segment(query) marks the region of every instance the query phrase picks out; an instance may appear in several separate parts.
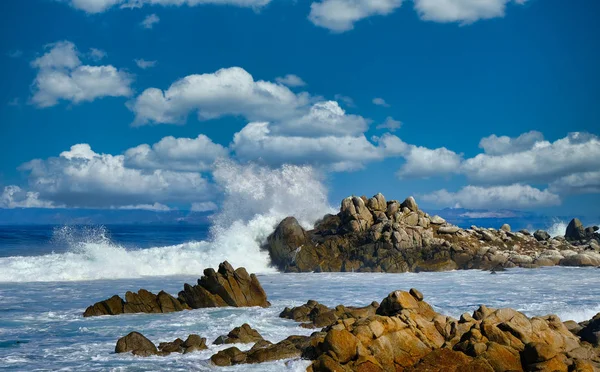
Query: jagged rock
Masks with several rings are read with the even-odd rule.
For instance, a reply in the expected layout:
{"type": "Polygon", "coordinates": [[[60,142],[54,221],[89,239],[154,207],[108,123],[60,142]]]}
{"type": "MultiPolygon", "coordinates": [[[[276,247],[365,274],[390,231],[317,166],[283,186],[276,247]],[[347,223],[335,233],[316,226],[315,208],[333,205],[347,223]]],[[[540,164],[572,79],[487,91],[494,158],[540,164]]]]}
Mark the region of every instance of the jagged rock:
{"type": "Polygon", "coordinates": [[[226,261],[220,264],[217,272],[213,269],[209,268],[204,270],[204,275],[198,281],[198,285],[194,286],[184,285],[184,290],[179,293],[179,300],[186,303],[192,308],[219,307],[223,306],[242,307],[255,306],[266,307],[270,306],[265,292],[254,273],[249,275],[244,267],[235,269],[226,261]]]}
{"type": "Polygon", "coordinates": [[[140,333],[136,332],[132,332],[127,335],[123,337],[118,340],[115,349],[115,353],[125,353],[130,352],[135,355],[146,356],[153,355],[158,353],[156,346],[148,339],[140,333]]]}
{"type": "Polygon", "coordinates": [[[195,334],[190,334],[186,340],[184,341],[179,338],[171,342],[161,342],[158,347],[148,339],[140,333],[136,332],[132,332],[118,340],[115,349],[115,353],[123,353],[130,352],[136,355],[142,356],[161,355],[167,355],[174,352],[179,353],[188,353],[207,349],[206,342],[206,338],[202,338],[195,334]]]}
{"type": "Polygon", "coordinates": [[[287,217],[279,224],[273,234],[268,237],[268,247],[269,253],[272,263],[280,269],[284,269],[288,263],[293,261],[297,252],[306,242],[306,233],[305,231],[294,217],[287,217]]]}
{"type": "Polygon", "coordinates": [[[246,343],[255,343],[259,341],[264,341],[263,337],[262,337],[258,331],[252,328],[246,322],[242,326],[234,328],[227,336],[219,336],[213,343],[217,345],[225,344],[246,343]]]}
{"type": "Polygon", "coordinates": [[[582,340],[586,341],[595,346],[598,347],[600,346],[600,313],[598,313],[589,321],[584,323],[584,325],[578,333],[582,340]]]}
{"type": "Polygon", "coordinates": [[[453,234],[457,233],[460,229],[459,227],[455,226],[442,226],[437,230],[438,234],[453,234]]]}
{"type": "Polygon", "coordinates": [[[186,283],[183,291],[179,292],[177,299],[162,290],[156,295],[141,288],[138,293],[126,292],[126,302],[117,295],[88,307],[83,314],[84,317],[106,315],[116,315],[126,313],[166,313],[198,308],[231,306],[236,307],[257,306],[266,307],[270,306],[265,293],[257,278],[254,274],[249,275],[243,267],[235,269],[226,261],[219,265],[218,273],[213,269],[204,269],[204,275],[198,281],[198,285],[192,286],[186,283]]]}
{"type": "Polygon", "coordinates": [[[446,223],[446,220],[441,217],[437,215],[436,215],[432,217],[431,216],[430,223],[436,225],[442,225],[446,223]]]}
{"type": "Polygon", "coordinates": [[[374,315],[379,305],[376,301],[367,306],[363,307],[348,307],[340,305],[332,309],[313,300],[309,300],[306,304],[291,309],[287,307],[279,314],[280,318],[292,319],[298,322],[302,322],[301,326],[305,328],[320,328],[328,326],[335,323],[339,319],[356,318],[360,318],[374,315]]]}
{"type": "MultiPolygon", "coordinates": [[[[548,233],[540,230],[532,236],[526,231],[514,233],[506,226],[499,230],[474,227],[463,229],[448,224],[439,217],[432,217],[420,210],[412,198],[408,198],[401,204],[394,200],[387,201],[383,195],[378,194],[369,199],[362,197],[348,197],[342,201],[340,211],[337,215],[328,215],[316,224],[314,229],[305,231],[292,219],[286,219],[269,238],[265,247],[271,254],[273,263],[281,270],[289,272],[330,272],[334,271],[359,272],[410,272],[464,269],[500,270],[515,267],[530,268],[557,265],[566,257],[577,254],[585,254],[594,260],[596,251],[600,252],[600,234],[594,233],[595,238],[570,242],[560,237],[551,238],[548,233]],[[544,255],[545,251],[558,252],[552,255],[544,255]]],[[[563,262],[578,265],[574,258],[563,262]]]]}
{"type": "Polygon", "coordinates": [[[579,219],[575,218],[573,219],[572,219],[568,225],[566,230],[565,237],[568,240],[582,240],[586,238],[586,234],[585,229],[583,225],[579,219]]]}
{"type": "Polygon", "coordinates": [[[406,199],[405,200],[401,205],[402,208],[407,208],[411,211],[413,212],[417,212],[419,211],[418,206],[414,198],[414,197],[411,196],[406,199]]]}

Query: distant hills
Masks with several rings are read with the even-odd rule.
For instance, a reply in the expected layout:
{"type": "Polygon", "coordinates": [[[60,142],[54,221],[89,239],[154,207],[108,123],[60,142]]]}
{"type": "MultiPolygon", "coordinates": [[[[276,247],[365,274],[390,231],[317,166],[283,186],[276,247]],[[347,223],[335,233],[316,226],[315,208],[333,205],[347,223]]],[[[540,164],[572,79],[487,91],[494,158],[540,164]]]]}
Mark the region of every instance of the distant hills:
{"type": "Polygon", "coordinates": [[[178,224],[205,225],[210,223],[209,218],[210,213],[174,210],[170,211],[132,210],[94,209],[52,209],[30,208],[16,208],[14,209],[0,209],[0,225],[67,225],[78,224],[82,225],[133,224],[141,224],[145,225],[158,224],[178,224]]]}

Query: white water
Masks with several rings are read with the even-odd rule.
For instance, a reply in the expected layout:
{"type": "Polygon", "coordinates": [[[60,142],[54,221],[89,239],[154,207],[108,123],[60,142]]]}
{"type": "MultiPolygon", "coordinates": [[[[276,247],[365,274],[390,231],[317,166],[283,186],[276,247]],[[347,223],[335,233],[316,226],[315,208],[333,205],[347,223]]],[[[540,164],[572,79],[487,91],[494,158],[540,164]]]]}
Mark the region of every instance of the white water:
{"type": "MultiPolygon", "coordinates": [[[[196,276],[51,283],[0,283],[0,368],[19,371],[27,370],[144,371],[150,370],[205,371],[303,371],[310,362],[299,360],[287,360],[264,364],[238,366],[223,368],[210,366],[209,357],[229,345],[216,346],[211,343],[219,336],[244,323],[248,323],[270,341],[277,342],[291,335],[307,335],[314,331],[299,327],[295,322],[277,317],[285,306],[297,306],[312,298],[330,307],[339,304],[362,306],[381,300],[392,290],[418,288],[436,311],[458,318],[463,312],[471,313],[482,303],[494,308],[509,307],[524,312],[527,316],[557,314],[562,319],[587,320],[600,311],[600,276],[596,268],[574,268],[552,267],[539,269],[513,269],[493,275],[478,270],[431,273],[382,274],[378,273],[269,274],[258,276],[273,306],[269,308],[224,308],[202,309],[165,314],[138,314],[85,318],[81,316],[86,306],[96,301],[142,287],[155,293],[162,288],[173,295],[182,288],[183,282],[195,282],[196,276]],[[201,352],[148,358],[113,353],[116,340],[134,330],[140,332],[156,343],[196,333],[208,339],[209,349],[201,352]]],[[[248,349],[251,345],[236,345],[239,349],[248,349]]]]}
{"type": "Polygon", "coordinates": [[[157,247],[141,250],[127,249],[112,242],[102,229],[90,230],[88,234],[69,235],[74,231],[60,231],[61,239],[68,247],[68,252],[24,257],[20,256],[0,258],[0,282],[63,281],[74,281],[172,275],[200,275],[204,268],[216,266],[226,259],[235,267],[244,266],[250,272],[264,273],[274,271],[269,265],[268,253],[259,248],[280,220],[290,215],[297,217],[301,224],[308,228],[319,218],[333,210],[328,206],[326,190],[313,168],[286,165],[274,170],[254,165],[242,165],[229,161],[220,161],[212,175],[224,194],[223,206],[219,214],[215,216],[209,239],[205,241],[195,241],[173,246],[157,247]]]}

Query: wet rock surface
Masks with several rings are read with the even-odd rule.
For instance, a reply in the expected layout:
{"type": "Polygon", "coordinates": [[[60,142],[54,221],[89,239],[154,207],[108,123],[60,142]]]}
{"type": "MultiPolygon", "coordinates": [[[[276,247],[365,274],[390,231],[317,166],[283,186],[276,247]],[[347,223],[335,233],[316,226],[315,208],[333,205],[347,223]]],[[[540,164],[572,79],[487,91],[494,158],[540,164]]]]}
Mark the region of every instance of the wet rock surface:
{"type": "Polygon", "coordinates": [[[265,292],[257,278],[254,274],[248,274],[244,267],[235,269],[226,261],[219,265],[218,272],[211,268],[204,270],[204,275],[198,280],[198,284],[193,286],[186,283],[183,291],[179,292],[177,299],[163,290],[156,295],[142,288],[137,292],[127,292],[124,300],[117,295],[88,307],[83,314],[84,317],[107,315],[115,315],[131,313],[166,313],[192,309],[211,307],[246,307],[255,306],[266,307],[270,306],[265,292]]]}
{"type": "Polygon", "coordinates": [[[381,193],[370,198],[353,196],[342,200],[339,214],[326,216],[316,224],[313,230],[304,230],[292,216],[284,219],[268,239],[264,248],[269,251],[273,265],[282,271],[293,272],[334,272],[338,271],[377,272],[408,272],[441,271],[460,269],[478,269],[499,271],[503,268],[519,267],[532,268],[557,265],[572,266],[600,266],[600,235],[594,227],[584,228],[577,218],[570,222],[565,237],[551,237],[546,231],[538,230],[533,235],[526,231],[513,232],[506,223],[498,229],[472,227],[467,229],[452,225],[438,216],[430,216],[419,208],[417,203],[411,196],[402,202],[386,199],[381,193]]]}
{"type": "Polygon", "coordinates": [[[115,349],[115,353],[126,353],[130,352],[135,355],[142,356],[160,355],[163,356],[173,353],[188,353],[207,349],[206,343],[206,339],[194,334],[189,335],[185,341],[184,341],[179,338],[171,342],[161,342],[158,347],[139,332],[132,332],[118,340],[115,349]]]}
{"type": "MultiPolygon", "coordinates": [[[[457,371],[597,371],[600,367],[600,348],[599,343],[600,313],[588,321],[579,324],[571,321],[562,322],[555,314],[530,318],[513,309],[493,309],[482,305],[471,314],[467,312],[457,319],[438,313],[426,302],[423,294],[414,288],[407,292],[400,290],[392,292],[379,304],[375,302],[363,308],[338,307],[331,309],[315,301],[309,301],[304,305],[284,310],[280,316],[314,325],[313,313],[337,312],[337,318],[330,318],[327,326],[309,336],[291,336],[275,344],[263,339],[258,332],[246,324],[232,330],[226,337],[236,343],[254,343],[253,347],[245,351],[232,347],[219,351],[210,358],[211,363],[216,366],[262,363],[276,360],[301,358],[313,361],[307,370],[312,372],[323,371],[457,371]]],[[[131,352],[139,356],[164,355],[175,352],[182,353],[206,348],[206,340],[191,334],[186,341],[179,339],[156,346],[141,334],[133,332],[117,341],[116,352],[131,352]]]]}
{"type": "Polygon", "coordinates": [[[213,343],[217,345],[225,344],[246,343],[256,343],[264,340],[258,331],[254,329],[249,325],[245,323],[241,326],[235,328],[226,335],[220,336],[216,339],[213,343]]]}

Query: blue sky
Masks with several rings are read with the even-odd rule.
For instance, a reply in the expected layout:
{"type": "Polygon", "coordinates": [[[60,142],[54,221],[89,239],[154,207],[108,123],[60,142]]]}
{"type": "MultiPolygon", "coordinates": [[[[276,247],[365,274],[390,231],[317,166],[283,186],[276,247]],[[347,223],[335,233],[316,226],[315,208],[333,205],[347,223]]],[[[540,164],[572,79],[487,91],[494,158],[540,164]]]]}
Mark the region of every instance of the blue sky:
{"type": "Polygon", "coordinates": [[[414,195],[426,207],[503,208],[537,210],[551,214],[596,215],[600,199],[600,50],[600,5],[597,1],[523,0],[483,0],[477,4],[464,0],[324,0],[320,1],[240,0],[177,1],[173,0],[30,0],[0,2],[0,174],[0,207],[181,208],[211,209],[221,199],[224,185],[219,180],[218,169],[252,163],[274,170],[285,164],[310,165],[326,184],[333,204],[346,195],[383,193],[394,199],[414,195]]]}

